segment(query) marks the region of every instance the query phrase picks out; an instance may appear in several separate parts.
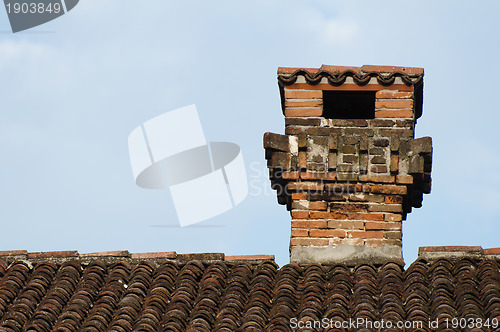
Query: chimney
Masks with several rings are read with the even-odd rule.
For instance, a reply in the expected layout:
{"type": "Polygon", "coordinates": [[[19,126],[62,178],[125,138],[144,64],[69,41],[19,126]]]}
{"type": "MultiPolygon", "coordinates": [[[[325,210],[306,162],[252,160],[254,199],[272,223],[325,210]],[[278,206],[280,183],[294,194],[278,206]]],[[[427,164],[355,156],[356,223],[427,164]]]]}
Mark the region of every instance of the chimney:
{"type": "Polygon", "coordinates": [[[343,263],[354,264],[368,262],[376,264],[392,259],[402,259],[402,222],[413,207],[421,207],[423,193],[430,193],[431,181],[432,142],[430,137],[414,138],[415,121],[422,115],[423,85],[423,68],[380,66],[345,67],[323,65],[319,68],[278,68],[278,79],[282,109],[285,119],[285,135],[265,133],[264,142],[272,187],[276,190],[279,204],[284,204],[291,213],[290,260],[299,263],[343,263]]]}

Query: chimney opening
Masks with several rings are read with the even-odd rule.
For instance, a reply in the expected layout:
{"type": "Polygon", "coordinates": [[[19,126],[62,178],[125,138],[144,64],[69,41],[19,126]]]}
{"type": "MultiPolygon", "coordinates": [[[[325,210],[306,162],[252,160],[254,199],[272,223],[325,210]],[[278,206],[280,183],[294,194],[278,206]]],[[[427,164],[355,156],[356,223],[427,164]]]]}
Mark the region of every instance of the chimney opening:
{"type": "Polygon", "coordinates": [[[323,91],[323,117],[333,119],[375,119],[375,91],[323,91]]]}

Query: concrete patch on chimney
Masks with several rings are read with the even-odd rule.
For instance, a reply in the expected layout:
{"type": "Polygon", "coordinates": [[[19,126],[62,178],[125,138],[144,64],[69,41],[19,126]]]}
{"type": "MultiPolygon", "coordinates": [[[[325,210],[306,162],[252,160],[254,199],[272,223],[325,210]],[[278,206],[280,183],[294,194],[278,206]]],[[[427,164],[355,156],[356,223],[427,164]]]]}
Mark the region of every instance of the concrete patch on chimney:
{"type": "Polygon", "coordinates": [[[402,259],[402,247],[395,245],[383,245],[379,247],[369,247],[361,245],[340,244],[334,247],[333,246],[323,247],[307,247],[299,246],[292,248],[290,261],[298,263],[312,263],[329,264],[340,263],[356,265],[358,264],[369,263],[374,264],[383,263],[390,259],[402,259]]]}

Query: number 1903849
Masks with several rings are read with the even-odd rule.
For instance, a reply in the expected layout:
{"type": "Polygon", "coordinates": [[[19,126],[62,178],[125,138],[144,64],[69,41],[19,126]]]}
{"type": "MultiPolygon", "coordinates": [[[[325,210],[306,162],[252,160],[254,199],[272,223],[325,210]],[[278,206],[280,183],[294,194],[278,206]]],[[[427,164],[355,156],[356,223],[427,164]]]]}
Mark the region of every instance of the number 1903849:
{"type": "Polygon", "coordinates": [[[48,4],[42,3],[32,2],[28,3],[22,2],[24,3],[16,3],[18,2],[12,4],[7,2],[6,7],[8,14],[34,14],[53,13],[58,14],[63,10],[60,3],[46,3],[48,4]]]}

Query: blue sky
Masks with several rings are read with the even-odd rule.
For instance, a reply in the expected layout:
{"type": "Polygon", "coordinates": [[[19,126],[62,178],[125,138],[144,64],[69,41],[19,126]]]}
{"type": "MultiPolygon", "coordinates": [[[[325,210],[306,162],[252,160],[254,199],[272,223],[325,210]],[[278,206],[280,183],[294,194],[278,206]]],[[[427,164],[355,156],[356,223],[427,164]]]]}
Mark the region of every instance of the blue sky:
{"type": "Polygon", "coordinates": [[[404,254],[407,264],[415,260],[419,245],[480,245],[486,248],[500,246],[500,177],[498,83],[500,77],[498,32],[500,25],[497,15],[500,5],[493,1],[477,3],[449,1],[360,1],[351,3],[327,1],[266,1],[242,2],[82,0],[71,12],[53,21],[25,32],[12,35],[5,11],[0,12],[0,196],[1,250],[26,249],[30,251],[75,250],[86,252],[126,249],[132,252],[164,251],[191,252],[223,252],[227,254],[274,254],[279,265],[287,263],[291,217],[269,188],[261,137],[266,130],[283,134],[284,126],[276,78],[277,66],[318,67],[322,64],[347,65],[378,64],[425,67],[424,112],[416,127],[416,137],[433,136],[434,149],[432,194],[424,196],[423,209],[414,209],[404,224],[404,254]],[[127,136],[136,126],[164,112],[193,103],[197,105],[207,140],[235,142],[242,148],[251,187],[248,198],[235,209],[194,227],[179,228],[169,191],[143,190],[134,184],[128,156],[127,136]]]}

